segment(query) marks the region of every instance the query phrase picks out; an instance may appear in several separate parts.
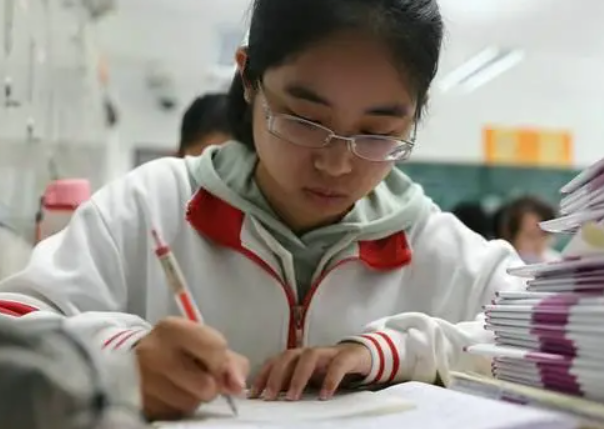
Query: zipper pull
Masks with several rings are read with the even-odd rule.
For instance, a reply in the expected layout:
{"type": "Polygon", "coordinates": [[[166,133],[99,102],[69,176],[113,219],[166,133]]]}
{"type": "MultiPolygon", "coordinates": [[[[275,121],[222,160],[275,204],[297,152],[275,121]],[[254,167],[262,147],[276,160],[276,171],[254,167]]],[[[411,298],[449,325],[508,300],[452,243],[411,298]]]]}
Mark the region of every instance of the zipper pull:
{"type": "Polygon", "coordinates": [[[295,338],[296,348],[299,348],[303,346],[303,331],[304,307],[299,305],[293,306],[293,310],[295,333],[295,338]]]}

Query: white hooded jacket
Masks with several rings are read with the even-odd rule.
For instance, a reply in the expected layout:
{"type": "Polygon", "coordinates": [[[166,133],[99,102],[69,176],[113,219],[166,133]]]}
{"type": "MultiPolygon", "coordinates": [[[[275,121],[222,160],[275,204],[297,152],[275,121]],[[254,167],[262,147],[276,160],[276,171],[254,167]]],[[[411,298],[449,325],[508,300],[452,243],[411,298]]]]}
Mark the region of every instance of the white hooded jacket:
{"type": "Polygon", "coordinates": [[[150,228],[157,226],[178,260],[206,323],[223,333],[232,349],[251,359],[252,376],[267,359],[290,347],[333,345],[345,339],[365,344],[372,353],[373,367],[365,383],[386,383],[413,380],[433,382],[439,377],[447,384],[450,370],[488,371],[488,362],[462,353],[464,346],[491,339],[483,325],[482,306],[492,299],[496,291],[524,289],[524,283],[505,274],[506,267],[522,263],[507,242],[488,242],[466,228],[454,216],[441,212],[423,193],[421,189],[396,169],[340,223],[300,238],[303,244],[325,246],[306,291],[297,287],[295,255],[287,241],[275,231],[285,226],[247,200],[226,177],[234,165],[241,170],[232,177],[248,177],[241,186],[250,186],[255,157],[236,142],[208,151],[200,159],[163,159],[144,165],[102,189],[76,211],[67,229],[37,245],[28,268],[0,284],[0,311],[10,316],[70,318],[70,326],[93,339],[105,351],[129,350],[158,320],[179,313],[153,249],[150,228]],[[326,241],[312,236],[333,237],[326,241]]]}

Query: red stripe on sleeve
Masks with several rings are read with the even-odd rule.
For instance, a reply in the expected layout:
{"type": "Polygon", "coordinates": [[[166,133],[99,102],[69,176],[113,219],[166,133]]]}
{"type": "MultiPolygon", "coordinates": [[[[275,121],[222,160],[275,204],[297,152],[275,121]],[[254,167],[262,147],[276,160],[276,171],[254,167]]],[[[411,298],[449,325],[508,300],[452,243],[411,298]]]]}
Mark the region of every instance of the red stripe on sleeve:
{"type": "Polygon", "coordinates": [[[131,330],[124,330],[117,333],[105,341],[103,345],[103,349],[109,347],[112,343],[116,341],[123,336],[133,331],[131,330]]]}
{"type": "Polygon", "coordinates": [[[0,300],[0,313],[18,317],[37,311],[39,310],[34,307],[14,301],[10,301],[0,300]]]}
{"type": "Polygon", "coordinates": [[[377,332],[376,334],[383,338],[387,343],[390,349],[392,356],[392,369],[391,373],[386,382],[387,384],[391,384],[396,376],[399,370],[400,366],[400,359],[397,348],[391,338],[386,334],[382,332],[377,332]]]}
{"type": "Polygon", "coordinates": [[[115,350],[119,349],[125,342],[133,336],[142,331],[138,330],[136,331],[132,331],[130,332],[126,335],[122,336],[118,342],[117,342],[113,348],[115,350]]]}
{"type": "Polygon", "coordinates": [[[0,306],[0,314],[16,317],[21,317],[21,315],[11,310],[2,308],[0,306]]]}
{"type": "Polygon", "coordinates": [[[379,364],[377,373],[375,379],[373,383],[379,382],[383,375],[385,367],[385,360],[383,351],[379,343],[376,339],[369,335],[362,335],[362,338],[366,339],[371,342],[376,349],[378,354],[379,360],[379,364]]]}

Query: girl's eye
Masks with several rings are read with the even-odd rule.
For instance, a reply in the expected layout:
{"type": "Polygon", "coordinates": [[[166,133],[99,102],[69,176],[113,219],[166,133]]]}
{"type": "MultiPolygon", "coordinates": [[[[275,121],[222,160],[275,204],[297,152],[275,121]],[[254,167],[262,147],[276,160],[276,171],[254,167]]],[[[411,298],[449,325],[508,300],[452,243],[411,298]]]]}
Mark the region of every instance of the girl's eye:
{"type": "Polygon", "coordinates": [[[373,132],[368,130],[364,130],[360,132],[363,135],[377,136],[384,137],[394,137],[395,133],[393,132],[381,133],[383,132],[373,132]]]}
{"type": "Polygon", "coordinates": [[[289,114],[299,119],[301,119],[305,121],[312,122],[312,123],[321,125],[323,124],[319,121],[311,117],[305,116],[298,114],[292,113],[289,114]]]}

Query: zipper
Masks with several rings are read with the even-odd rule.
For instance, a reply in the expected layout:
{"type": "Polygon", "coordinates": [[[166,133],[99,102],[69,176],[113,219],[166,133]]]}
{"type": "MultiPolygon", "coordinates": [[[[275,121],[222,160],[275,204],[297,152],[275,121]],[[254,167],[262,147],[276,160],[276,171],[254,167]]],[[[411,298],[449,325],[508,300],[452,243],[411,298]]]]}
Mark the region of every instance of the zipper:
{"type": "Polygon", "coordinates": [[[306,317],[313,297],[321,284],[328,275],[336,269],[347,263],[359,260],[359,257],[350,257],[340,261],[329,269],[323,272],[311,286],[311,287],[304,299],[302,305],[297,304],[292,307],[296,342],[296,348],[303,347],[304,329],[306,322],[306,317]]]}
{"type": "Polygon", "coordinates": [[[293,313],[293,317],[295,336],[295,348],[299,348],[303,346],[304,328],[305,311],[305,307],[301,305],[294,305],[292,308],[293,313]]]}
{"type": "Polygon", "coordinates": [[[302,304],[298,303],[293,293],[289,287],[271,267],[261,258],[256,254],[250,251],[249,252],[238,250],[246,257],[257,264],[280,284],[286,296],[289,305],[290,315],[287,344],[288,349],[304,347],[304,338],[306,318],[312,299],[316,291],[325,278],[333,271],[346,263],[359,260],[359,257],[351,257],[342,260],[328,270],[323,272],[315,282],[311,286],[311,288],[303,300],[302,304]]]}

